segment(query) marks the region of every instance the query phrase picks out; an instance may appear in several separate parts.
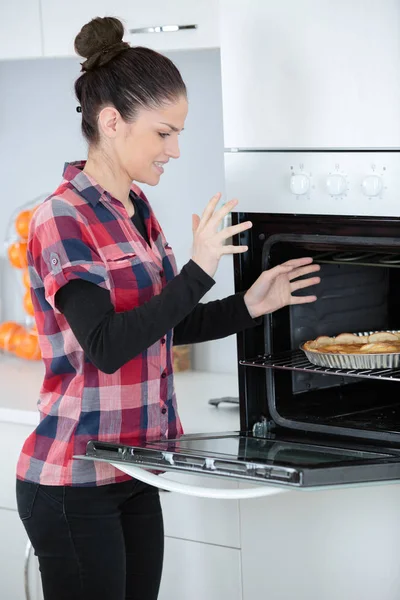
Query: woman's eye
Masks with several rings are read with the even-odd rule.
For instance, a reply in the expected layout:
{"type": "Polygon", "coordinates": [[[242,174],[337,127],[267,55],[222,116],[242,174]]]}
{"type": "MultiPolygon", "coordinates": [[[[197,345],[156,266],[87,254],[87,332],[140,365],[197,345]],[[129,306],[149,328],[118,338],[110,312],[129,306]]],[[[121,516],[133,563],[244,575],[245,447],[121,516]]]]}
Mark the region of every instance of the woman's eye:
{"type": "Polygon", "coordinates": [[[170,134],[168,133],[159,133],[160,137],[164,139],[164,138],[169,137],[170,134]]]}

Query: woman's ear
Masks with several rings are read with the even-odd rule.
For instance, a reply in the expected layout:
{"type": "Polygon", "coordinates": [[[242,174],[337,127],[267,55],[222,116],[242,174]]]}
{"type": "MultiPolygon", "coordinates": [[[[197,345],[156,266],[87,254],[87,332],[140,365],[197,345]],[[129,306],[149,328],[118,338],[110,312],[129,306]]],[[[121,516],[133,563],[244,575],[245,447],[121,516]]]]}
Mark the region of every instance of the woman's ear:
{"type": "Polygon", "coordinates": [[[116,108],[111,106],[109,106],[102,109],[99,114],[98,119],[99,128],[103,135],[109,138],[115,138],[117,134],[118,124],[121,119],[120,114],[116,108]]]}

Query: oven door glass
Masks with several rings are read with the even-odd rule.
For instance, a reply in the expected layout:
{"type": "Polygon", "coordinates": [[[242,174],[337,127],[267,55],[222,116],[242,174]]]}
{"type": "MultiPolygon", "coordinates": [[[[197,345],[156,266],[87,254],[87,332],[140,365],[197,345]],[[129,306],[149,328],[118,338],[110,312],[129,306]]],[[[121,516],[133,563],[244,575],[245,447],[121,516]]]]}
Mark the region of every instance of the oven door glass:
{"type": "Polygon", "coordinates": [[[299,488],[388,481],[400,479],[400,450],[357,445],[330,444],[275,437],[268,438],[256,438],[251,435],[234,432],[219,434],[196,434],[183,436],[176,440],[161,440],[140,444],[136,443],[120,445],[107,442],[90,441],[87,446],[86,455],[75,458],[105,461],[115,464],[120,464],[122,472],[125,466],[132,465],[154,471],[166,471],[199,474],[250,483],[273,484],[299,488]]]}

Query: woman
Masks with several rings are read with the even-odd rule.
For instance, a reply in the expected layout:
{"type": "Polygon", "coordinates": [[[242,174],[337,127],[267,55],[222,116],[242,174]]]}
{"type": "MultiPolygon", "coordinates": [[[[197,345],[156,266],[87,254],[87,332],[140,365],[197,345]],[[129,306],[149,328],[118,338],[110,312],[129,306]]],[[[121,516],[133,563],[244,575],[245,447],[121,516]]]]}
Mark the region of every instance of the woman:
{"type": "Polygon", "coordinates": [[[72,456],[83,453],[90,438],[123,443],[152,438],[175,438],[182,433],[174,392],[171,355],[173,339],[176,345],[221,338],[256,324],[256,318],[286,305],[314,301],[316,296],[292,297],[291,292],[319,283],[319,277],[293,281],[318,270],[311,259],[294,260],[263,273],[247,292],[204,305],[198,302],[211,287],[221,255],[247,251],[246,246],[224,246],[224,240],[251,227],[248,222],[218,231],[224,216],[236,206],[235,200],[218,209],[219,193],[208,203],[202,216],[193,216],[193,247],[191,259],[177,275],[173,254],[145,196],[133,181],[157,185],[169,158],[179,158],[178,137],[187,116],[186,89],[178,70],[169,59],[147,48],[133,48],[123,42],[123,26],[116,18],[96,18],[82,28],[75,41],[76,51],[85,58],[75,89],[82,113],[82,129],[89,146],[87,162],[67,164],[60,187],[36,210],[31,227],[28,252],[33,301],[45,371],[39,402],[40,423],[22,448],[17,471],[17,500],[20,515],[39,560],[45,600],[119,600],[128,599],[153,600],[157,598],[163,561],[163,524],[157,489],[133,480],[109,464],[75,460],[72,456]]]}

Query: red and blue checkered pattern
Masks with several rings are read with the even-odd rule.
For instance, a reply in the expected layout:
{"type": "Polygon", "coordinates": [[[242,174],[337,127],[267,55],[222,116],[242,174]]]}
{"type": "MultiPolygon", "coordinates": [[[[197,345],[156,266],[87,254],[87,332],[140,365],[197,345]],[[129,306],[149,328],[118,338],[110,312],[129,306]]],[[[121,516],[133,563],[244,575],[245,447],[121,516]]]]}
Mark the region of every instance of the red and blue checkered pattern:
{"type": "Polygon", "coordinates": [[[116,312],[133,309],[161,292],[163,288],[176,274],[176,265],[173,253],[143,192],[135,186],[131,188],[138,195],[150,243],[150,247],[135,228],[122,203],[115,199],[83,172],[84,162],[66,164],[62,184],[36,211],[32,220],[28,248],[29,273],[32,287],[31,291],[45,372],[39,398],[40,423],[24,444],[17,467],[17,478],[46,485],[101,485],[125,480],[130,478],[107,463],[77,460],[72,456],[84,454],[87,442],[92,439],[122,443],[162,438],[173,438],[183,433],[178,415],[173,382],[172,359],[172,331],[111,375],[101,372],[88,360],[63,315],[55,306],[55,295],[62,286],[74,279],[86,280],[109,290],[116,312]]]}

